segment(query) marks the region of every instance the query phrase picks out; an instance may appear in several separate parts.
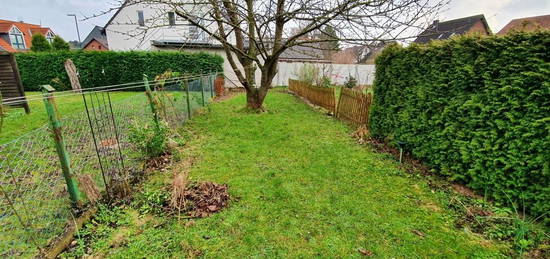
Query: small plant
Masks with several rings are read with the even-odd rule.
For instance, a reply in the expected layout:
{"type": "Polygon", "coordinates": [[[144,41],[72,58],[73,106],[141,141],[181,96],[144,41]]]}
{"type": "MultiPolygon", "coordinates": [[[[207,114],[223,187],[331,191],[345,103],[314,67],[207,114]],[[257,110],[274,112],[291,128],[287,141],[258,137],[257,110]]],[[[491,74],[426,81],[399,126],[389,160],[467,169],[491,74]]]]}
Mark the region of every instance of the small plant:
{"type": "Polygon", "coordinates": [[[129,141],[147,158],[153,158],[158,157],[164,154],[167,150],[168,135],[169,131],[168,125],[164,122],[153,123],[153,125],[145,124],[146,125],[134,123],[130,129],[129,136],[129,141]]]}
{"type": "Polygon", "coordinates": [[[319,77],[319,72],[320,74],[319,68],[314,65],[310,64],[304,64],[298,71],[296,75],[299,81],[302,81],[307,83],[311,85],[315,84],[318,81],[319,77]]]}
{"type": "Polygon", "coordinates": [[[325,87],[331,87],[332,83],[330,77],[326,76],[323,76],[321,79],[319,84],[318,85],[318,86],[325,87]]]}
{"type": "Polygon", "coordinates": [[[345,87],[350,89],[355,87],[357,85],[357,81],[353,76],[349,75],[346,79],[346,82],[344,84],[345,87]]]}

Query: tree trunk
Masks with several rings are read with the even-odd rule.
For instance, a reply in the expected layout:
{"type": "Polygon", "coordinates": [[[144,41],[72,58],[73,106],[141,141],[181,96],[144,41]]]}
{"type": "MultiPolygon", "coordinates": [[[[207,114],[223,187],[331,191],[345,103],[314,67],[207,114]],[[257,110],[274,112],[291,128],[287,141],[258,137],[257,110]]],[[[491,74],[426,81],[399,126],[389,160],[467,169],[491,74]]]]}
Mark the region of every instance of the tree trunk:
{"type": "Polygon", "coordinates": [[[265,98],[267,92],[266,90],[264,94],[261,88],[255,88],[247,91],[247,108],[255,110],[263,111],[264,110],[263,106],[263,102],[265,98]]]}

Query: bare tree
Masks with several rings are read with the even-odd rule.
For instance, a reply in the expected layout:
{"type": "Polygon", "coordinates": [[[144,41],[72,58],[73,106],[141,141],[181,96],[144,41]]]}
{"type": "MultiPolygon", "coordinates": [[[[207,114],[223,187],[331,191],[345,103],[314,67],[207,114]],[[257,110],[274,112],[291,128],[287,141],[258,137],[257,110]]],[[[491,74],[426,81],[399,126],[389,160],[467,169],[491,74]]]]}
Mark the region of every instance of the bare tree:
{"type": "MultiPolygon", "coordinates": [[[[322,46],[321,42],[339,41],[344,44],[362,44],[367,45],[373,42],[393,40],[401,40],[414,36],[410,33],[411,28],[420,28],[446,4],[448,0],[128,0],[120,3],[122,7],[134,4],[163,6],[163,10],[173,12],[177,15],[222,44],[228,61],[247,94],[247,107],[254,109],[263,109],[263,102],[271,86],[272,81],[277,72],[278,59],[283,52],[295,46],[306,45],[311,47],[322,46]],[[324,29],[328,25],[336,32],[323,38],[324,29]],[[255,75],[257,69],[261,74],[260,82],[256,82],[255,75]]],[[[147,28],[141,32],[146,34],[147,28]]]]}

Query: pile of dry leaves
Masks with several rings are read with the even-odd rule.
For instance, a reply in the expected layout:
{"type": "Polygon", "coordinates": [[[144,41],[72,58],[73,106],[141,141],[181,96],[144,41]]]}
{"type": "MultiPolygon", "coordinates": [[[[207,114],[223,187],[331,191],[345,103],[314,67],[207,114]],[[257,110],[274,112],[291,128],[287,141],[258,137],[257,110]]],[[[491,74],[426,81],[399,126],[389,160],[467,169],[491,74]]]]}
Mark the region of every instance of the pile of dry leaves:
{"type": "Polygon", "coordinates": [[[228,205],[230,198],[227,184],[220,184],[209,182],[189,183],[185,174],[175,176],[172,188],[172,195],[170,203],[170,208],[179,214],[184,212],[188,216],[202,218],[219,211],[228,205]]]}

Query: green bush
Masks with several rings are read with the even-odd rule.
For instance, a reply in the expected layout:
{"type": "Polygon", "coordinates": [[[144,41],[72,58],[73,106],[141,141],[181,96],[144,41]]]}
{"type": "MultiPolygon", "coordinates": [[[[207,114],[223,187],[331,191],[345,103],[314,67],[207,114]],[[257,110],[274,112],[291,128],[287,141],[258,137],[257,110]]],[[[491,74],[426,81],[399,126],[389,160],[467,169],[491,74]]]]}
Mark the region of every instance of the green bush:
{"type": "Polygon", "coordinates": [[[427,45],[412,45],[406,48],[395,45],[389,47],[378,57],[374,90],[374,101],[370,121],[370,130],[373,136],[390,142],[405,141],[407,150],[450,179],[464,183],[500,204],[509,205],[512,201],[518,208],[524,208],[533,215],[540,215],[550,210],[550,32],[518,33],[503,37],[460,37],[445,41],[437,41],[427,45]]]}
{"type": "Polygon", "coordinates": [[[70,50],[70,46],[64,39],[59,36],[55,36],[51,45],[53,50],[58,51],[66,51],[70,50]]]}
{"type": "Polygon", "coordinates": [[[143,156],[150,159],[158,157],[164,154],[168,149],[167,145],[168,141],[169,128],[167,124],[161,121],[157,124],[155,123],[151,124],[153,125],[145,124],[134,123],[130,129],[129,134],[129,140],[139,151],[143,156]]]}
{"type": "Polygon", "coordinates": [[[32,37],[31,44],[32,42],[31,51],[36,52],[47,52],[52,50],[52,46],[51,45],[43,35],[39,34],[34,34],[32,37]]]}
{"type": "Polygon", "coordinates": [[[25,90],[30,91],[39,90],[39,85],[50,84],[52,79],[59,78],[61,83],[67,88],[58,90],[69,90],[70,82],[64,68],[65,59],[71,58],[78,69],[82,87],[84,88],[141,81],[144,73],[151,77],[169,70],[182,73],[196,74],[222,71],[223,58],[217,55],[205,53],[163,52],[140,52],[134,51],[130,52],[94,51],[61,51],[57,52],[31,53],[17,53],[16,58],[25,90]]]}

